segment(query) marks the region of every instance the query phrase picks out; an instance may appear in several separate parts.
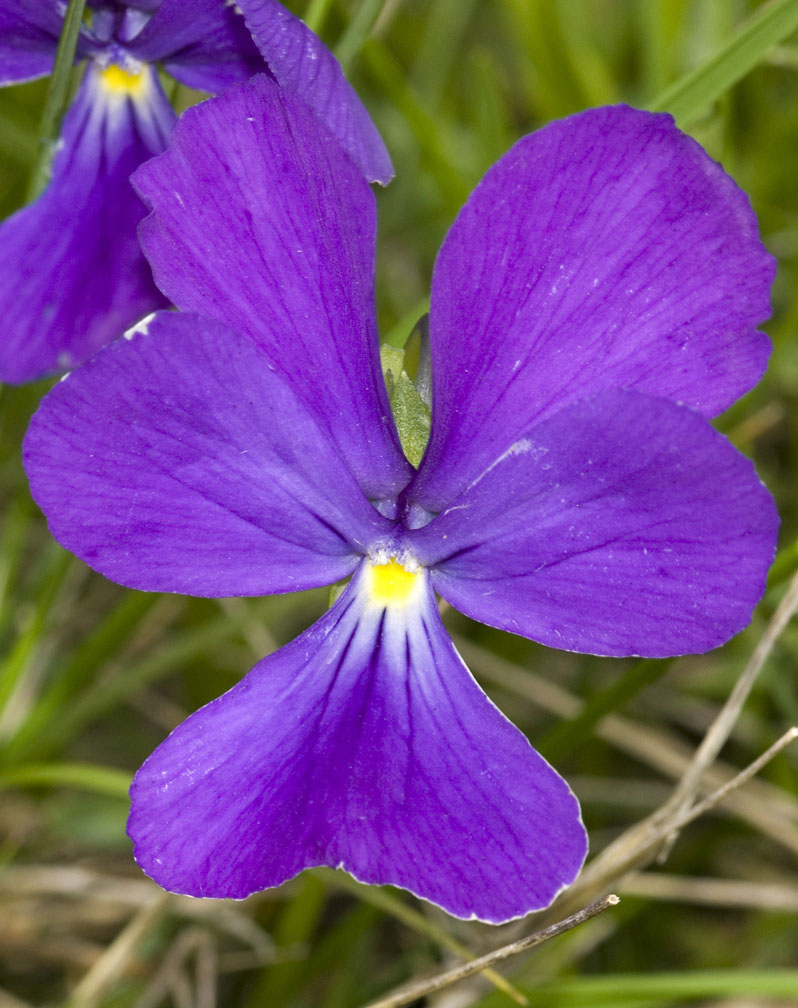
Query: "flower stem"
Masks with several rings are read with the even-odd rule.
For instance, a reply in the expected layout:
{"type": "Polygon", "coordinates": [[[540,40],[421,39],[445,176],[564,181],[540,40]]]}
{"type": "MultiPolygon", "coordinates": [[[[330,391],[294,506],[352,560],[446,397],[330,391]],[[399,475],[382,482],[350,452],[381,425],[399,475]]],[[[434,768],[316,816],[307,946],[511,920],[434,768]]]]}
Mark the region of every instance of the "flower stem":
{"type": "Polygon", "coordinates": [[[29,202],[38,197],[49,181],[60,125],[69,100],[70,82],[86,0],[70,0],[59,41],[42,117],[37,157],[30,181],[27,195],[29,202]]]}

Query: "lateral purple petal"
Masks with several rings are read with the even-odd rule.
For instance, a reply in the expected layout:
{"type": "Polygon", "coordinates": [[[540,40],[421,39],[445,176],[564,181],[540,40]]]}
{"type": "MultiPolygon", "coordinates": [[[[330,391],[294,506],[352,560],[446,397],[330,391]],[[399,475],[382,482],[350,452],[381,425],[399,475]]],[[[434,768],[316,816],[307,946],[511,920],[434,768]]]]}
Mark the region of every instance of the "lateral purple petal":
{"type": "Polygon", "coordinates": [[[778,518],[771,496],[757,477],[752,465],[700,416],[687,408],[635,392],[610,392],[568,407],[524,434],[487,472],[427,526],[409,534],[418,561],[435,566],[431,583],[451,604],[473,618],[558,648],[608,655],[664,656],[705,651],[721,644],[745,626],[764,590],[766,573],[775,552],[778,518]]]}
{"type": "Polygon", "coordinates": [[[671,118],[619,106],[590,110],[552,124],[522,140],[490,170],[459,214],[441,249],[434,271],[430,319],[435,405],[430,445],[414,494],[431,512],[440,510],[529,426],[568,404],[610,388],[630,388],[682,402],[709,417],[719,413],[755,384],[766,366],[770,341],[755,329],[770,313],[769,291],[775,264],[760,242],[748,198],[696,142],[676,128],[671,118]]]}
{"type": "Polygon", "coordinates": [[[218,0],[164,0],[142,31],[129,45],[130,52],[139,59],[148,62],[161,62],[168,73],[189,87],[214,93],[266,70],[266,66],[240,13],[234,5],[222,3],[218,0]]]}
{"type": "Polygon", "coordinates": [[[441,625],[432,593],[422,584],[420,603],[405,610],[382,609],[365,597],[362,570],[333,609],[298,639],[258,664],[236,688],[190,717],[152,754],[133,780],[129,830],[139,865],[165,889],[192,895],[239,898],[288,879],[307,866],[342,867],[363,882],[400,885],[456,915],[500,922],[546,905],[577,875],[587,848],[577,802],[565,783],[479,690],[441,625]]]}
{"type": "Polygon", "coordinates": [[[148,322],[146,330],[112,344],[49,392],[33,419],[23,449],[31,489],[58,540],[107,577],[131,587],[208,596],[257,595],[329,584],[352,573],[365,540],[383,533],[388,524],[363,497],[343,459],[251,339],[207,320],[165,311],[148,322]]]}
{"type": "Polygon", "coordinates": [[[59,36],[63,22],[63,13],[57,0],[3,0],[0,4],[0,86],[29,80],[51,73],[59,36]]]}
{"type": "Polygon", "coordinates": [[[140,163],[164,148],[175,116],[160,89],[155,71],[144,66],[138,93],[134,97],[107,85],[98,67],[90,64],[78,94],[65,119],[51,183],[37,201],[17,212],[0,226],[3,257],[0,266],[0,315],[4,321],[0,338],[0,381],[23,382],[75,366],[146,314],[168,303],[154,284],[149,267],[139,247],[136,228],[146,210],[128,182],[130,174],[140,163]]]}
{"type": "Polygon", "coordinates": [[[393,497],[408,481],[411,471],[399,446],[379,365],[374,299],[375,209],[371,188],[318,119],[298,98],[262,75],[247,84],[235,86],[218,97],[187,110],[176,127],[169,151],[137,171],[133,183],[153,212],[143,223],[139,233],[159,286],[178,307],[224,321],[257,340],[343,452],[369,498],[393,497]]]}
{"type": "Polygon", "coordinates": [[[306,25],[275,0],[241,0],[238,5],[269,68],[281,86],[298,95],[317,113],[358,166],[368,181],[386,185],[394,176],[393,166],[384,144],[366,108],[345,77],[340,65],[332,53],[306,25]]]}

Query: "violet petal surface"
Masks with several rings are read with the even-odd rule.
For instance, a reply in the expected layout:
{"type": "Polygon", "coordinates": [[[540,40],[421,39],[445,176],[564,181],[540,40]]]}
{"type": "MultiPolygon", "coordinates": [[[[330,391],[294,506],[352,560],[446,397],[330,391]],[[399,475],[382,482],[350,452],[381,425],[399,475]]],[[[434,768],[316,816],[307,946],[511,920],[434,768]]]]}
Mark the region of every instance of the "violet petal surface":
{"type": "Polygon", "coordinates": [[[617,106],[585,111],[523,138],[490,170],[460,212],[439,253],[433,277],[430,318],[434,413],[430,444],[412,495],[429,511],[438,511],[508,447],[526,427],[572,402],[611,388],[631,388],[683,402],[708,416],[716,415],[754,385],[766,366],[770,340],[755,327],[770,315],[769,288],[776,265],[758,239],[757,225],[747,197],[695,141],[678,130],[670,117],[617,106]]]}
{"type": "Polygon", "coordinates": [[[391,528],[363,496],[345,462],[280,375],[276,374],[252,340],[216,322],[164,311],[127,339],[116,341],[53,388],[44,399],[29,428],[23,449],[32,493],[48,517],[54,536],[93,567],[127,587],[211,596],[268,594],[329,584],[350,574],[369,540],[391,528]]]}
{"type": "Polygon", "coordinates": [[[214,93],[266,69],[264,62],[241,15],[233,5],[214,0],[163,0],[151,19],[128,47],[133,55],[145,62],[161,62],[168,73],[187,86],[214,93]]]}
{"type": "Polygon", "coordinates": [[[128,182],[130,174],[141,162],[164,148],[175,116],[161,90],[154,70],[144,66],[135,97],[106,83],[101,68],[90,63],[77,96],[65,118],[51,181],[39,199],[0,224],[3,258],[0,267],[0,314],[4,320],[0,345],[0,381],[23,382],[74,366],[143,316],[168,303],[155,285],[136,238],[136,227],[146,210],[128,182]]]}
{"type": "Polygon", "coordinates": [[[169,151],[141,168],[132,180],[152,212],[140,227],[140,238],[160,288],[178,307],[218,319],[253,337],[317,416],[323,429],[339,446],[369,498],[391,497],[406,484],[412,472],[400,449],[379,364],[374,301],[375,210],[373,194],[361,174],[305,103],[261,74],[247,83],[231,88],[213,100],[187,110],[175,128],[169,151]]]}
{"type": "Polygon", "coordinates": [[[723,643],[750,622],[752,610],[764,591],[766,573],[775,553],[778,519],[773,500],[748,461],[699,414],[672,402],[629,391],[615,391],[573,404],[533,427],[430,524],[409,534],[409,543],[421,563],[433,565],[432,584],[451,604],[475,619],[558,648],[599,654],[659,657],[705,651],[723,643]]]}
{"type": "Polygon", "coordinates": [[[0,86],[31,80],[51,72],[63,20],[63,13],[57,0],[0,0],[0,86]]]}
{"type": "Polygon", "coordinates": [[[342,867],[363,882],[399,885],[459,916],[499,922],[548,904],[576,876],[586,853],[586,840],[576,800],[565,783],[481,692],[452,646],[422,573],[413,601],[405,607],[380,607],[368,593],[366,565],[331,611],[293,642],[259,663],[239,685],[183,722],[141,767],[131,787],[132,809],[128,827],[139,865],[166,889],[198,896],[241,897],[281,882],[314,864],[342,867]]]}
{"type": "Polygon", "coordinates": [[[307,26],[275,0],[240,0],[239,4],[256,43],[278,82],[289,91],[298,95],[319,115],[362,171],[367,180],[385,185],[392,179],[394,172],[388,152],[362,101],[346,79],[338,62],[331,52],[307,26]]]}

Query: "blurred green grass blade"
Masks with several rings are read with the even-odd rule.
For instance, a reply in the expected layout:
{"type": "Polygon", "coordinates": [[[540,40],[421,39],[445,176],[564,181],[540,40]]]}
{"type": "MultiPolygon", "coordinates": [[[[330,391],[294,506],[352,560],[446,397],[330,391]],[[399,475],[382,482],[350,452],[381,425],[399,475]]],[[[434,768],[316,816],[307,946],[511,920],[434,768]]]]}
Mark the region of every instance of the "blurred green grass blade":
{"type": "Polygon", "coordinates": [[[445,123],[429,112],[425,104],[411,86],[404,71],[389,48],[378,39],[371,37],[363,48],[361,56],[364,66],[381,91],[391,96],[391,100],[410,126],[420,150],[432,168],[437,181],[447,200],[447,204],[457,209],[464,203],[470,193],[473,180],[466,179],[460,171],[461,160],[458,156],[449,130],[445,123]]]}
{"type": "Polygon", "coordinates": [[[15,582],[30,519],[30,510],[27,499],[19,494],[5,512],[0,539],[0,635],[4,634],[12,621],[11,589],[15,582]]]}
{"type": "Polygon", "coordinates": [[[631,699],[658,679],[669,669],[672,663],[662,659],[639,659],[623,675],[608,686],[589,697],[578,715],[573,719],[560,721],[535,742],[536,747],[546,759],[554,764],[577,751],[580,747],[592,740],[597,722],[610,713],[620,712],[631,699]]]}
{"type": "Polygon", "coordinates": [[[429,107],[436,108],[451,73],[453,64],[460,58],[463,37],[478,0],[439,0],[430,9],[426,24],[410,74],[419,93],[423,95],[429,107]]]}
{"type": "MultiPolygon", "coordinates": [[[[508,28],[518,40],[521,63],[529,69],[529,101],[543,119],[554,119],[569,114],[590,104],[590,96],[583,91],[580,80],[575,76],[568,39],[564,35],[557,5],[548,0],[503,0],[508,28]]],[[[587,5],[579,5],[585,17],[588,10],[587,5]]]]}
{"type": "Polygon", "coordinates": [[[42,118],[38,156],[31,178],[28,195],[29,200],[35,199],[48,183],[62,118],[69,102],[72,72],[74,65],[78,39],[87,0],[69,0],[69,5],[65,16],[42,118]]]}
{"type": "Polygon", "coordinates": [[[546,985],[553,999],[545,1004],[558,1004],[558,997],[564,1005],[584,1006],[600,999],[621,1005],[630,999],[649,997],[657,1003],[668,1004],[676,1000],[712,997],[737,996],[743,991],[748,996],[794,997],[798,987],[798,970],[758,970],[754,969],[635,974],[587,977],[546,985]]]}
{"type": "Polygon", "coordinates": [[[776,46],[771,52],[769,56],[769,62],[776,66],[786,67],[792,69],[798,69],[798,46],[776,46]]]}
{"type": "MultiPolygon", "coordinates": [[[[370,928],[361,927],[356,931],[351,927],[347,934],[348,942],[340,944],[340,954],[334,970],[329,975],[329,982],[323,1008],[349,1008],[353,1005],[362,1003],[364,993],[373,988],[373,977],[364,977],[361,963],[373,960],[375,952],[379,954],[379,935],[372,918],[370,928]]],[[[359,910],[371,911],[372,908],[360,907],[359,910]]]]}
{"type": "Polygon", "coordinates": [[[349,23],[335,48],[335,53],[343,69],[347,72],[352,63],[356,59],[369,35],[374,24],[387,0],[363,0],[349,23]]]}
{"type": "Polygon", "coordinates": [[[782,548],[777,554],[768,576],[768,589],[780,584],[792,576],[798,566],[798,538],[782,548]]]}
{"type": "Polygon", "coordinates": [[[596,37],[596,27],[588,16],[584,6],[571,3],[552,5],[560,26],[560,34],[564,38],[572,75],[578,82],[582,93],[591,105],[615,104],[620,99],[613,69],[596,37]]]}
{"type": "Polygon", "coordinates": [[[388,332],[383,342],[387,345],[400,349],[404,347],[412,334],[420,318],[429,312],[430,300],[427,296],[413,306],[388,332]]]}
{"type": "MultiPolygon", "coordinates": [[[[372,977],[364,975],[363,963],[370,961],[374,944],[380,939],[379,921],[380,915],[376,908],[362,903],[355,903],[346,911],[338,911],[334,924],[321,929],[316,942],[304,964],[305,981],[315,977],[322,977],[327,986],[322,1008],[347,1008],[364,1002],[377,994],[379,990],[372,977]]],[[[402,978],[397,970],[396,982],[402,978]]]]}
{"type": "MultiPolygon", "coordinates": [[[[94,684],[75,701],[50,728],[46,736],[37,742],[36,751],[40,758],[49,758],[58,753],[83,731],[86,726],[125,700],[140,688],[165,676],[205,654],[208,649],[238,633],[237,623],[226,617],[219,617],[198,628],[186,631],[164,645],[155,653],[143,660],[126,665],[123,673],[94,684]]],[[[11,757],[15,756],[13,744],[9,749],[11,757]]]]}
{"type": "MultiPolygon", "coordinates": [[[[575,977],[567,980],[546,983],[536,987],[521,986],[528,997],[531,1008],[620,1008],[632,1008],[639,1005],[666,1006],[681,1006],[687,1000],[739,996],[742,992],[748,997],[768,997],[793,999],[798,988],[798,969],[750,970],[731,969],[665,973],[645,972],[626,974],[575,977]]],[[[506,1008],[506,1002],[495,993],[478,1002],[478,1008],[506,1008]]]]}
{"type": "Polygon", "coordinates": [[[729,89],[765,58],[769,51],[798,28],[798,0],[776,0],[761,7],[726,44],[711,58],[660,93],[647,107],[653,111],[669,111],[680,126],[688,126],[729,89]]]}
{"type": "Polygon", "coordinates": [[[23,168],[27,167],[35,155],[37,149],[35,140],[26,124],[20,122],[4,112],[0,117],[0,148],[6,161],[12,161],[23,168]]]}
{"type": "Polygon", "coordinates": [[[476,51],[466,67],[467,95],[474,119],[477,164],[483,173],[509,149],[517,138],[513,126],[507,113],[506,100],[501,88],[501,69],[497,64],[495,54],[488,48],[476,51]]]}
{"type": "Polygon", "coordinates": [[[137,628],[140,621],[159,600],[160,595],[132,592],[126,594],[120,603],[96,628],[89,638],[66,659],[63,665],[55,670],[52,680],[8,744],[3,757],[10,763],[41,757],[40,745],[47,749],[51,744],[51,732],[69,709],[73,699],[99,675],[104,662],[112,660],[124,643],[137,628]]]}
{"type": "Polygon", "coordinates": [[[29,609],[25,625],[6,659],[0,665],[0,712],[2,712],[19,683],[27,672],[38,650],[46,636],[45,629],[50,614],[59,597],[60,592],[70,568],[72,557],[52,542],[38,589],[29,609]]]}
{"type": "Polygon", "coordinates": [[[678,42],[683,39],[687,22],[687,0],[647,0],[647,2],[634,4],[631,8],[641,40],[640,67],[644,94],[656,94],[665,89],[668,80],[677,75],[678,69],[673,65],[679,50],[678,42]]]}
{"type": "MultiPolygon", "coordinates": [[[[271,932],[277,948],[309,944],[317,928],[327,900],[327,888],[322,880],[311,872],[305,872],[296,883],[296,896],[286,904],[271,932]]],[[[246,1003],[253,1008],[297,1004],[294,996],[302,987],[304,980],[305,963],[301,958],[276,963],[263,972],[252,988],[246,1003]]]]}
{"type": "Polygon", "coordinates": [[[125,772],[106,767],[89,764],[75,763],[31,764],[0,770],[0,788],[37,786],[42,787],[66,786],[113,797],[127,798],[131,779],[131,775],[125,772]]]}
{"type": "Polygon", "coordinates": [[[320,33],[332,6],[332,0],[310,0],[307,10],[302,19],[308,27],[316,34],[320,33]]]}

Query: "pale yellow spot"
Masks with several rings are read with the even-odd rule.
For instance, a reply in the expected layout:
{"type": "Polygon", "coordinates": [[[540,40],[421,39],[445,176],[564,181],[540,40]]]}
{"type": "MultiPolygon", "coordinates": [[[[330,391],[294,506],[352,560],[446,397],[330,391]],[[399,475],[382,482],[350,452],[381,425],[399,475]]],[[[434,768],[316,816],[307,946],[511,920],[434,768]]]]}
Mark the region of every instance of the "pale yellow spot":
{"type": "Polygon", "coordinates": [[[108,91],[119,94],[127,94],[134,96],[140,94],[145,85],[145,71],[132,73],[115,64],[111,64],[100,72],[100,79],[103,85],[108,91]]]}
{"type": "Polygon", "coordinates": [[[372,565],[370,569],[371,577],[370,589],[373,600],[377,603],[384,606],[402,604],[407,602],[417,582],[418,573],[408,570],[392,556],[387,563],[372,565]]]}

